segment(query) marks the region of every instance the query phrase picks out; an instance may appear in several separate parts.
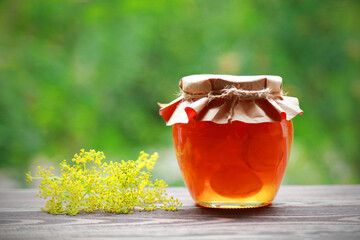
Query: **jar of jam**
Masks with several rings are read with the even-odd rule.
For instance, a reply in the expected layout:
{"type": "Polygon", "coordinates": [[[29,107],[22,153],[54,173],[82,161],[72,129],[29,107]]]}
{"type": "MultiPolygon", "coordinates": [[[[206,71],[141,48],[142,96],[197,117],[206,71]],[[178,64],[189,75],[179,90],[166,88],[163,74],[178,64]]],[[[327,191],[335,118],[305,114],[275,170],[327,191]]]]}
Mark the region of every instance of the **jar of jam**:
{"type": "Polygon", "coordinates": [[[242,76],[220,75],[192,75],[180,79],[181,96],[159,110],[168,125],[173,125],[173,138],[175,150],[184,181],[194,201],[201,206],[215,208],[249,208],[269,205],[274,198],[281,184],[289,157],[293,136],[293,127],[291,119],[298,114],[302,114],[297,98],[282,96],[282,78],[277,76],[242,76]]]}

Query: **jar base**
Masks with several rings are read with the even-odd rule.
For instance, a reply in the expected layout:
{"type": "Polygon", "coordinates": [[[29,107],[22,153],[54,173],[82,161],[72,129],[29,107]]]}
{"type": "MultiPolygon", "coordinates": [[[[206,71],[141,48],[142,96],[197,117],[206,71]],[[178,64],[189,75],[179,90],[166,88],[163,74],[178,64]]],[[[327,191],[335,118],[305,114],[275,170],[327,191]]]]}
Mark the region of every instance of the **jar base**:
{"type": "Polygon", "coordinates": [[[263,202],[247,203],[229,202],[219,202],[213,201],[215,202],[196,202],[197,205],[208,208],[228,209],[237,209],[256,208],[263,207],[268,205],[272,202],[263,202]]]}

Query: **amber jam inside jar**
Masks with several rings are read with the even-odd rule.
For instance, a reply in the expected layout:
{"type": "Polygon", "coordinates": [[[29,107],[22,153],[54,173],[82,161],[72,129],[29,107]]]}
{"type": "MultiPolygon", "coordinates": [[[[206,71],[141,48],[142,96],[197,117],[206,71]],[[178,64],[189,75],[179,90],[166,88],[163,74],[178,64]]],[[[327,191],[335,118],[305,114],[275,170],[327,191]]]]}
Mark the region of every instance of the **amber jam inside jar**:
{"type": "Polygon", "coordinates": [[[258,207],[267,205],[274,199],[283,178],[288,160],[293,136],[293,129],[292,122],[284,119],[279,122],[271,122],[251,124],[237,121],[226,124],[218,124],[206,121],[197,122],[193,120],[186,124],[180,123],[173,125],[173,139],[178,162],[186,185],[192,197],[199,206],[221,208],[243,208],[258,207]]]}

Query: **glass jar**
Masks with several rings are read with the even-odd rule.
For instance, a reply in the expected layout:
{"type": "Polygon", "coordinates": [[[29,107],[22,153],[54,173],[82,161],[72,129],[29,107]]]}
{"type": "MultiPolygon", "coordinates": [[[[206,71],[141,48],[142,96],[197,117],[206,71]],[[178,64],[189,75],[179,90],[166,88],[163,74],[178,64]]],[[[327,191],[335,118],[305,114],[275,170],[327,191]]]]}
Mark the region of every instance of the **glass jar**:
{"type": "Polygon", "coordinates": [[[242,77],[234,80],[233,76],[215,75],[196,75],[188,77],[184,88],[184,78],[179,82],[182,90],[190,85],[197,86],[196,93],[190,96],[183,95],[181,100],[177,100],[163,108],[160,112],[168,123],[173,125],[173,139],[176,154],[185,184],[196,204],[206,207],[217,208],[248,208],[269,205],[274,198],[279,188],[283,178],[289,157],[293,136],[293,125],[289,116],[291,111],[302,113],[300,108],[285,109],[292,104],[285,106],[276,115],[269,102],[278,100],[283,102],[284,98],[281,94],[260,94],[269,85],[282,87],[277,78],[272,82],[271,76],[255,76],[251,79],[242,77]],[[198,92],[204,82],[210,83],[211,94],[198,92]],[[229,84],[235,89],[233,93],[229,95],[229,84]],[[248,89],[238,85],[245,82],[248,89]],[[201,81],[198,85],[194,85],[197,81],[201,81]],[[201,100],[207,103],[201,105],[201,100]],[[246,114],[240,110],[245,109],[246,114]],[[210,121],[209,111],[212,117],[210,121]],[[181,114],[185,112],[186,116],[181,114]]]}
{"type": "Polygon", "coordinates": [[[236,121],[226,124],[219,124],[211,122],[197,122],[193,120],[186,124],[178,123],[173,126],[173,138],[176,155],[186,185],[192,197],[198,205],[207,207],[226,208],[239,208],[256,207],[268,205],[274,198],[278,190],[284,175],[290,152],[293,135],[293,129],[292,122],[284,119],[279,122],[251,124],[236,121]]]}

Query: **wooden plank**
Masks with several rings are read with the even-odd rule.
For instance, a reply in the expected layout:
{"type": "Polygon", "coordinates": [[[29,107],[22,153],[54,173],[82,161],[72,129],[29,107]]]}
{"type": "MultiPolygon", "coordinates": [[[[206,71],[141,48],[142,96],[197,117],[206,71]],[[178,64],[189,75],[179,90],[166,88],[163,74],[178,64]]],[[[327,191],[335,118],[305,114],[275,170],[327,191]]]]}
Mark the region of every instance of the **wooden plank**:
{"type": "Polygon", "coordinates": [[[81,213],[73,217],[62,215],[51,215],[38,210],[44,205],[44,201],[35,197],[36,189],[0,190],[0,239],[116,239],[120,238],[129,239],[235,239],[260,239],[274,238],[281,239],[324,239],[360,239],[360,185],[337,185],[335,186],[282,186],[274,202],[268,207],[255,209],[233,210],[209,209],[195,206],[185,188],[169,188],[167,192],[177,197],[185,204],[179,211],[173,212],[159,210],[152,212],[136,212],[132,214],[109,214],[101,212],[91,213],[81,213]]]}

